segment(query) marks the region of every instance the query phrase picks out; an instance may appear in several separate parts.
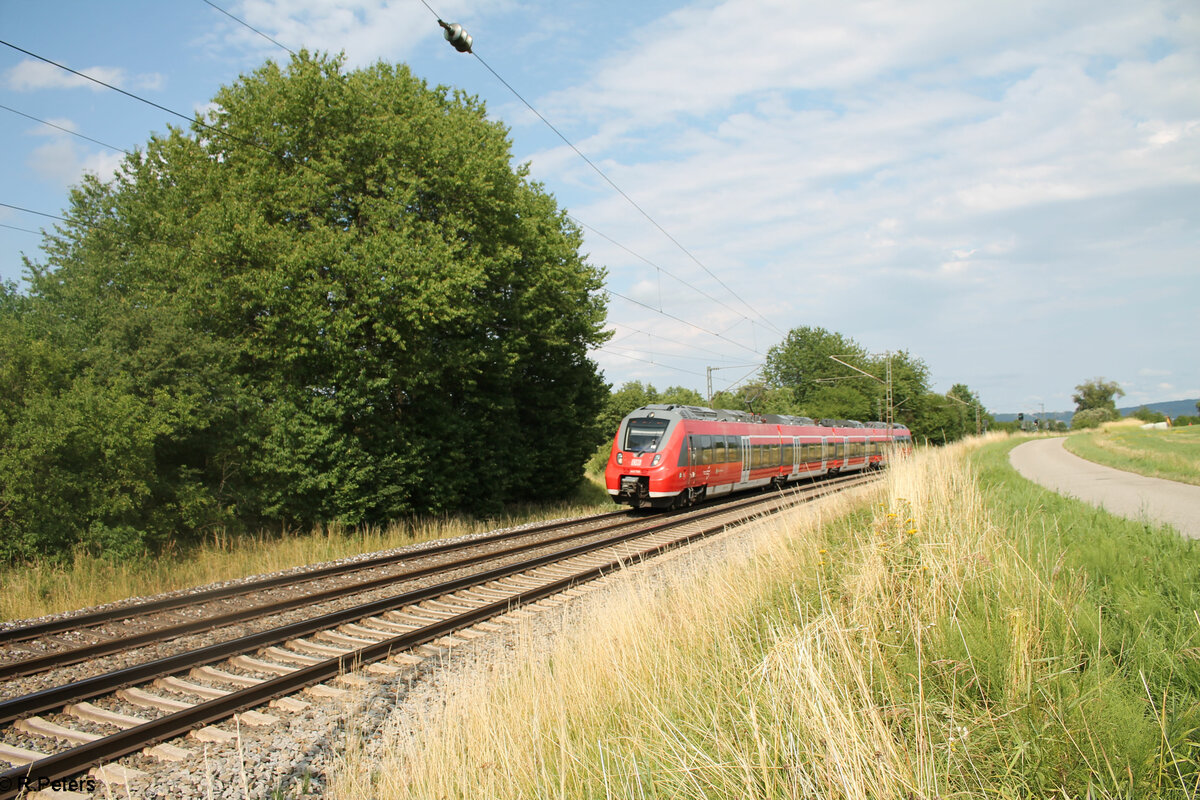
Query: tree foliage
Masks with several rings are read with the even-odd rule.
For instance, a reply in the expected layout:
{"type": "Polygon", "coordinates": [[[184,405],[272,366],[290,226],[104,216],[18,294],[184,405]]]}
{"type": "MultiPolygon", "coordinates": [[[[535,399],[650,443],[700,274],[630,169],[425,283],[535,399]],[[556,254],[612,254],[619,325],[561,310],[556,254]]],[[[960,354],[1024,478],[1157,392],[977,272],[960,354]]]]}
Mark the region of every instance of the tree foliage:
{"type": "Polygon", "coordinates": [[[923,360],[904,350],[883,354],[872,354],[851,338],[819,327],[800,327],[789,332],[782,342],[769,350],[763,372],[772,390],[787,392],[791,401],[777,411],[816,418],[882,420],[886,415],[886,382],[890,367],[894,420],[908,426],[918,438],[927,438],[933,441],[950,441],[975,433],[975,406],[979,406],[981,423],[989,424],[992,418],[984,412],[977,396],[964,384],[956,384],[949,393],[972,408],[967,408],[931,390],[929,369],[923,360]]]}
{"type": "Polygon", "coordinates": [[[1079,412],[1094,409],[1107,409],[1116,412],[1115,397],[1122,397],[1126,394],[1116,381],[1107,381],[1101,377],[1097,377],[1076,386],[1076,393],[1072,396],[1079,412]]]}
{"type": "Polygon", "coordinates": [[[6,288],[0,308],[0,332],[7,357],[0,372],[0,540],[9,558],[86,543],[107,551],[195,536],[213,525],[307,525],[320,521],[381,522],[401,515],[457,509],[493,510],[504,501],[560,497],[574,488],[596,437],[594,424],[606,390],[586,350],[604,340],[602,274],[580,255],[581,234],[544,190],[512,166],[508,135],[475,98],[423,84],[404,67],[384,64],[344,73],[340,59],[301,53],[285,66],[270,63],[219,92],[204,123],[151,139],[107,185],[89,177],[72,193],[68,221],[46,240],[46,262],[30,264],[31,296],[17,303],[6,288]]]}

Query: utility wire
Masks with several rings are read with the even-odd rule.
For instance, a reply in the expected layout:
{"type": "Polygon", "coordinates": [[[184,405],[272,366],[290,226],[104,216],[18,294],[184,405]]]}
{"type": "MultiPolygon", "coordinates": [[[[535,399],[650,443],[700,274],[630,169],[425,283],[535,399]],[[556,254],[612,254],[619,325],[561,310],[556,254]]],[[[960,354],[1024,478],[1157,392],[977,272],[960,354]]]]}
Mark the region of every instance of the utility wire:
{"type": "MultiPolygon", "coordinates": [[[[472,48],[469,52],[500,82],[609,185],[682,252],[701,268],[730,294],[779,335],[784,335],[781,331],[741,297],[663,227],[575,145],[510,84],[481,56],[472,48]]],[[[442,19],[426,0],[420,0],[441,24],[442,19]]]]}
{"type": "Polygon", "coordinates": [[[202,0],[208,5],[217,11],[229,18],[245,27],[271,43],[295,56],[297,55],[294,51],[235,15],[217,5],[209,0],[202,0]]]}
{"type": "MultiPolygon", "coordinates": [[[[735,313],[741,314],[722,301],[712,296],[695,286],[665,270],[631,250],[627,247],[575,217],[568,214],[567,216],[575,222],[600,236],[606,240],[623,249],[648,264],[663,272],[665,272],[672,278],[712,301],[717,303],[735,313]]],[[[683,319],[663,311],[661,307],[657,309],[607,289],[605,291],[611,295],[635,304],[649,310],[690,326],[700,331],[718,338],[754,353],[757,355],[762,355],[756,350],[748,347],[730,339],[726,338],[720,334],[707,329],[683,319]]],[[[638,206],[618,187],[614,184],[585,156],[580,152],[547,120],[522,97],[489,66],[480,59],[484,66],[495,75],[498,80],[502,83],[541,119],[582,158],[598,172],[620,193],[636,207],[638,206]]],[[[249,24],[218,6],[210,0],[202,0],[208,5],[228,17],[275,44],[282,49],[294,54],[290,49],[250,25],[249,24]]],[[[421,0],[422,4],[437,18],[440,24],[441,19],[433,8],[429,4],[426,0],[421,0]]],[[[638,207],[638,210],[642,212],[653,223],[653,219],[638,207]]],[[[753,321],[744,315],[740,315],[753,325],[753,321]]]]}
{"type": "Polygon", "coordinates": [[[0,223],[0,227],[12,230],[24,232],[36,235],[42,235],[43,232],[35,230],[12,225],[0,223]]]}
{"type": "Polygon", "coordinates": [[[714,273],[689,250],[667,231],[594,163],[585,155],[518,92],[506,81],[476,52],[472,50],[472,55],[541,120],[581,158],[591,168],[671,242],[727,291],[767,325],[781,335],[781,331],[750,305],[714,273]]]}
{"type": "Polygon", "coordinates": [[[170,108],[73,69],[62,64],[1,39],[0,44],[101,86],[179,118],[215,134],[263,152],[284,163],[294,163],[332,180],[332,176],[325,173],[303,160],[288,162],[284,156],[272,151],[262,144],[242,137],[206,123],[198,117],[189,116],[170,108]]]}
{"type": "Polygon", "coordinates": [[[608,294],[622,299],[629,302],[687,325],[709,335],[713,336],[725,342],[742,348],[757,355],[762,355],[758,351],[727,338],[716,332],[710,330],[651,306],[606,288],[604,291],[608,294]]]}
{"type": "Polygon", "coordinates": [[[0,104],[0,108],[15,114],[93,143],[112,150],[125,153],[127,155],[133,155],[130,152],[120,147],[97,140],[49,121],[41,119],[3,104],[0,104]]]}
{"type": "Polygon", "coordinates": [[[753,321],[721,300],[673,274],[669,271],[617,241],[580,219],[568,213],[568,217],[577,224],[623,250],[641,261],[696,292],[712,302],[716,303],[738,315],[743,319],[752,323],[753,321]]]}
{"type": "Polygon", "coordinates": [[[664,368],[700,377],[704,377],[704,375],[695,371],[677,367],[651,360],[628,355],[619,352],[611,351],[607,347],[603,347],[595,348],[599,351],[605,352],[610,355],[650,364],[659,368],[664,368]]]}

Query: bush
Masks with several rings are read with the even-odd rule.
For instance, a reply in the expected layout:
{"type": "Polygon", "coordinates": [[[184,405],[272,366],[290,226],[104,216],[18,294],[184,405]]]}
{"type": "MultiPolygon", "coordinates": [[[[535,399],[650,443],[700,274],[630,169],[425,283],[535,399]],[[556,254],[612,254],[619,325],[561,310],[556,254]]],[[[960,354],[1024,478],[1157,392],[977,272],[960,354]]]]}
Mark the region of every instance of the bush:
{"type": "Polygon", "coordinates": [[[1074,430],[1086,429],[1099,427],[1102,423],[1112,421],[1119,418],[1117,412],[1104,408],[1093,408],[1077,412],[1072,418],[1071,427],[1074,430]]]}
{"type": "Polygon", "coordinates": [[[1166,421],[1166,416],[1160,412],[1150,410],[1144,405],[1129,415],[1148,423],[1156,423],[1166,421]]]}

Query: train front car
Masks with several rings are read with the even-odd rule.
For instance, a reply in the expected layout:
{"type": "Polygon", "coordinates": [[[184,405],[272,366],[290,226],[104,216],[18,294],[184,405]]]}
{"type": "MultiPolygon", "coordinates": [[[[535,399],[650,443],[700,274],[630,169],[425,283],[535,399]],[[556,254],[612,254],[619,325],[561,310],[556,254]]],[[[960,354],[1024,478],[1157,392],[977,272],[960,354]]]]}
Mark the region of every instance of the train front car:
{"type": "Polygon", "coordinates": [[[679,471],[680,447],[685,440],[682,426],[683,415],[672,405],[648,405],[632,412],[622,420],[615,437],[606,470],[606,487],[615,502],[627,504],[634,508],[647,506],[666,508],[674,505],[686,487],[679,471]]]}
{"type": "Polygon", "coordinates": [[[883,468],[893,454],[911,452],[911,433],[902,425],[827,419],[815,423],[811,418],[782,415],[754,415],[743,412],[682,405],[646,405],[624,417],[614,438],[606,470],[606,489],[615,501],[635,508],[689,506],[703,498],[830,475],[883,468]]]}

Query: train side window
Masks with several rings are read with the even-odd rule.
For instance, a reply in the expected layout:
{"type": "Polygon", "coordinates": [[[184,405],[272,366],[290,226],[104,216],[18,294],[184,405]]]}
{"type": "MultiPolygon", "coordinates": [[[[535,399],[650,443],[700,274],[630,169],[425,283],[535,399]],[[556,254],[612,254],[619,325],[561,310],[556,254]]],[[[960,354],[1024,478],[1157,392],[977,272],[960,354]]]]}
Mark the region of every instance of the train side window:
{"type": "Polygon", "coordinates": [[[782,447],[782,464],[791,467],[794,462],[794,451],[792,443],[785,443],[782,447]]]}
{"type": "Polygon", "coordinates": [[[742,455],[740,441],[737,437],[729,437],[727,444],[727,449],[729,461],[734,462],[742,462],[742,455]]]}
{"type": "Polygon", "coordinates": [[[703,465],[709,465],[713,463],[713,437],[709,435],[700,436],[702,450],[700,462],[703,465]]]}
{"type": "Polygon", "coordinates": [[[781,464],[780,455],[780,444],[770,444],[770,451],[768,466],[778,466],[781,464]]]}
{"type": "Polygon", "coordinates": [[[721,434],[714,437],[714,446],[713,463],[721,464],[726,462],[726,446],[724,437],[721,434]]]}

